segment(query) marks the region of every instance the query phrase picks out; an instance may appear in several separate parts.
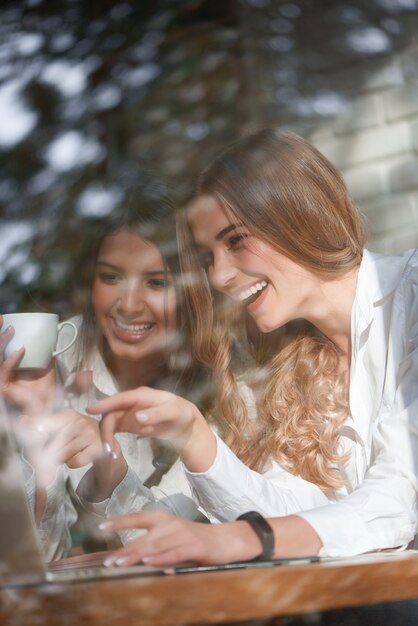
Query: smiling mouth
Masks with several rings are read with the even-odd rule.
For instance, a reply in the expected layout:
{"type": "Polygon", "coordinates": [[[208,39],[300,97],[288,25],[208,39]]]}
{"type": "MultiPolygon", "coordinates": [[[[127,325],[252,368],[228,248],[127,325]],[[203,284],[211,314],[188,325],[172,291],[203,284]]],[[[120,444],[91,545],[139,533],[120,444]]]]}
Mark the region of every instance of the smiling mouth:
{"type": "Polygon", "coordinates": [[[126,323],[119,320],[113,318],[113,322],[116,328],[124,333],[129,333],[127,334],[139,336],[149,331],[154,325],[154,324],[150,322],[146,323],[126,323]]]}
{"type": "Polygon", "coordinates": [[[268,285],[268,282],[264,280],[258,282],[254,285],[240,293],[238,296],[239,301],[246,305],[253,304],[251,303],[255,302],[264,291],[268,285]]]}

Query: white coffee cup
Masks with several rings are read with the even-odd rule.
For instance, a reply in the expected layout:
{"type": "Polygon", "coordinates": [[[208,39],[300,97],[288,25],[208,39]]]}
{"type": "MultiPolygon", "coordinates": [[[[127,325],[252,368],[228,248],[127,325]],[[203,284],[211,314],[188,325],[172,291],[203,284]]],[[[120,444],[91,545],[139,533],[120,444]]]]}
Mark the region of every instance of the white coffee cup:
{"type": "Polygon", "coordinates": [[[4,355],[5,359],[21,347],[25,346],[25,354],[16,368],[20,369],[45,369],[49,364],[52,358],[69,349],[74,343],[77,337],[77,328],[73,322],[67,321],[59,322],[58,315],[51,313],[28,312],[28,313],[3,314],[3,324],[1,330],[4,331],[9,325],[14,328],[14,335],[5,348],[4,355]],[[74,334],[70,342],[60,350],[56,349],[59,331],[67,324],[73,328],[74,334]]]}

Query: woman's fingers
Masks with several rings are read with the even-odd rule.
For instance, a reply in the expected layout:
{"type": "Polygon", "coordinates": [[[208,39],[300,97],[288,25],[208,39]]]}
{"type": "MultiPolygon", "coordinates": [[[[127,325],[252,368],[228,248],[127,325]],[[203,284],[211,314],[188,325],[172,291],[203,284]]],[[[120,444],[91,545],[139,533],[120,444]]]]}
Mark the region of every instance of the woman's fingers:
{"type": "Polygon", "coordinates": [[[51,438],[45,448],[45,453],[50,455],[55,459],[58,464],[66,464],[70,467],[81,467],[105,455],[104,454],[103,448],[99,437],[90,432],[78,432],[68,427],[57,432],[55,437],[51,438]]]}
{"type": "Polygon", "coordinates": [[[115,452],[114,441],[115,432],[129,432],[144,437],[154,437],[170,440],[178,451],[182,451],[184,447],[190,440],[193,430],[193,425],[197,420],[207,425],[203,417],[196,407],[191,402],[169,392],[144,387],[121,393],[96,403],[87,409],[91,414],[102,413],[102,418],[100,428],[102,438],[106,450],[110,453],[115,452]]]}
{"type": "MultiPolygon", "coordinates": [[[[25,348],[21,347],[10,355],[9,357],[5,359],[1,355],[0,372],[0,378],[2,386],[7,386],[12,380],[14,371],[23,357],[25,352],[25,348]]],[[[0,354],[3,355],[3,349],[0,354]]]]}
{"type": "MultiPolygon", "coordinates": [[[[106,566],[117,566],[124,567],[140,562],[157,566],[170,566],[175,564],[193,561],[197,563],[221,563],[227,554],[225,544],[218,547],[217,538],[218,537],[215,526],[198,522],[192,522],[163,512],[153,513],[140,513],[127,515],[110,520],[99,527],[107,533],[129,528],[137,528],[146,530],[145,534],[113,553],[106,562],[106,566]],[[212,548],[215,544],[217,551],[212,548]]],[[[223,531],[222,527],[228,525],[216,525],[223,531]]]]}
{"type": "Polygon", "coordinates": [[[0,387],[2,395],[7,402],[25,412],[30,412],[31,407],[34,403],[33,399],[33,395],[30,390],[25,387],[11,381],[8,373],[4,369],[4,364],[0,369],[3,370],[0,375],[0,387]]]}
{"type": "Polygon", "coordinates": [[[144,535],[133,541],[111,555],[107,561],[107,565],[125,566],[140,562],[161,566],[169,566],[190,561],[202,564],[219,564],[242,560],[251,560],[260,554],[260,541],[248,523],[243,521],[227,522],[220,524],[209,524],[198,522],[193,522],[164,512],[131,514],[110,520],[100,527],[106,532],[112,532],[128,528],[141,528],[147,531],[144,535]]]}
{"type": "Polygon", "coordinates": [[[104,452],[100,435],[98,422],[94,419],[79,414],[71,409],[64,410],[44,417],[22,416],[19,420],[22,428],[38,433],[43,436],[42,443],[45,456],[49,456],[51,460],[58,464],[65,463],[72,467],[79,467],[104,456],[104,452]]]}
{"type": "Polygon", "coordinates": [[[114,411],[126,411],[135,407],[139,410],[157,404],[171,394],[167,392],[146,387],[140,387],[136,389],[122,392],[99,401],[89,406],[86,410],[92,414],[103,414],[110,413],[114,411]]]}
{"type": "MultiPolygon", "coordinates": [[[[1,375],[7,374],[6,380],[9,380],[12,372],[16,367],[24,355],[25,349],[23,346],[13,352],[9,357],[5,358],[4,353],[6,346],[13,337],[15,332],[13,326],[9,326],[4,329],[1,326],[0,339],[0,359],[1,375]]],[[[4,323],[1,315],[0,314],[0,324],[4,323]]]]}
{"type": "Polygon", "coordinates": [[[125,412],[120,411],[116,411],[103,416],[99,424],[100,433],[105,453],[109,454],[115,458],[119,455],[119,447],[114,435],[118,432],[133,432],[135,435],[135,430],[124,429],[122,421],[125,415],[125,412]]]}
{"type": "Polygon", "coordinates": [[[12,326],[10,326],[6,328],[5,329],[1,328],[0,337],[0,350],[1,356],[3,359],[3,354],[6,346],[7,344],[13,336],[14,334],[14,330],[12,326]]]}
{"type": "Polygon", "coordinates": [[[124,392],[97,402],[87,408],[88,413],[93,415],[102,414],[102,419],[100,422],[100,427],[101,437],[104,444],[105,451],[110,454],[116,455],[118,447],[114,435],[117,432],[130,432],[141,435],[140,428],[135,420],[134,415],[135,407],[149,406],[150,398],[150,388],[142,387],[137,389],[124,392]]]}
{"type": "Polygon", "coordinates": [[[117,551],[106,561],[106,565],[127,566],[140,562],[158,565],[171,565],[179,562],[186,558],[190,559],[199,556],[199,552],[195,538],[189,527],[190,522],[165,513],[145,513],[143,514],[132,514],[120,517],[101,525],[102,530],[110,532],[133,527],[145,529],[146,534],[117,551]]]}
{"type": "Polygon", "coordinates": [[[6,400],[13,405],[28,415],[49,413],[54,404],[57,393],[56,377],[54,365],[52,363],[46,370],[15,369],[24,354],[24,348],[21,348],[0,364],[0,388],[6,400]]]}
{"type": "Polygon", "coordinates": [[[87,442],[84,438],[78,437],[57,450],[57,457],[60,463],[64,463],[71,468],[78,468],[93,462],[104,456],[104,453],[102,445],[96,441],[91,441],[87,442]]]}

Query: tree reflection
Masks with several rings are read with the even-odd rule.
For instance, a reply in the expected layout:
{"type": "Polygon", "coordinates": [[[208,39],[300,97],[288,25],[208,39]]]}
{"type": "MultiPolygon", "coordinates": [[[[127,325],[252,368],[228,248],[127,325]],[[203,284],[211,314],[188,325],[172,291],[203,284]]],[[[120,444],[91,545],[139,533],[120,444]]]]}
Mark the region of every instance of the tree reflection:
{"type": "Polygon", "coordinates": [[[4,1],[0,10],[0,229],[2,244],[0,253],[1,311],[42,308],[64,313],[72,311],[67,282],[85,223],[108,214],[124,197],[118,179],[124,171],[154,170],[167,180],[177,198],[190,192],[195,176],[214,151],[249,129],[270,124],[291,127],[301,132],[316,126],[320,120],[349,112],[351,99],[360,90],[362,73],[379,67],[388,56],[413,36],[418,0],[279,1],[275,0],[160,0],[84,2],[80,0],[64,0],[52,3],[45,0],[4,1]],[[349,78],[355,68],[357,80],[349,78]]]}

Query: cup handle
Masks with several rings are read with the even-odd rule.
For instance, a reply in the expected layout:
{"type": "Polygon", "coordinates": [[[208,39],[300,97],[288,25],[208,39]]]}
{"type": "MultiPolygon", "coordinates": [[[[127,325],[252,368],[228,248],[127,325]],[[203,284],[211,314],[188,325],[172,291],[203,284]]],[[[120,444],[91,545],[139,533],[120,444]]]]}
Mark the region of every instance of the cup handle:
{"type": "Polygon", "coordinates": [[[69,344],[59,350],[54,351],[52,356],[54,357],[62,353],[67,350],[73,345],[77,338],[78,332],[76,325],[72,322],[68,321],[64,321],[58,324],[58,332],[66,325],[68,325],[72,327],[74,331],[74,335],[71,340],[69,344]]]}

